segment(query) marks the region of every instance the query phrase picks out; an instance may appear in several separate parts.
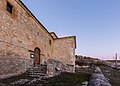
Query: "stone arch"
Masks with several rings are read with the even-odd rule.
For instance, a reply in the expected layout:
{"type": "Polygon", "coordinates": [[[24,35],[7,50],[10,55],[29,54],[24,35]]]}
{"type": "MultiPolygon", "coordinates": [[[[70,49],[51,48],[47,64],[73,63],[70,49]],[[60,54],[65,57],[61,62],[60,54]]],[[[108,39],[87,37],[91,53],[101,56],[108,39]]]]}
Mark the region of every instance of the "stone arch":
{"type": "Polygon", "coordinates": [[[40,53],[41,51],[39,47],[36,47],[34,50],[34,66],[37,65],[41,64],[40,63],[40,53]]]}

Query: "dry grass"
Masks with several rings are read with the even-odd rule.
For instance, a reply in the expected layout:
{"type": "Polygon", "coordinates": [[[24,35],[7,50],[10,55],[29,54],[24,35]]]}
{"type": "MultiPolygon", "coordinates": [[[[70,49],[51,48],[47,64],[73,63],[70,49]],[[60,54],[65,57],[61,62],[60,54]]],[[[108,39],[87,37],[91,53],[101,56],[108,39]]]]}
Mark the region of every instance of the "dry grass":
{"type": "Polygon", "coordinates": [[[102,71],[106,78],[108,78],[110,83],[113,85],[111,86],[120,86],[120,70],[117,70],[110,67],[105,66],[101,66],[99,67],[103,70],[102,71]]]}
{"type": "MultiPolygon", "coordinates": [[[[80,86],[81,83],[85,81],[88,81],[90,76],[90,74],[86,73],[63,73],[59,76],[58,76],[44,80],[37,80],[36,78],[36,81],[31,83],[32,84],[28,84],[26,81],[24,84],[18,83],[17,84],[17,86],[31,86],[31,85],[34,86],[74,86],[79,85],[80,86]]],[[[35,78],[27,76],[26,74],[23,74],[19,76],[15,76],[10,78],[0,80],[0,84],[5,84],[3,85],[7,86],[5,85],[10,86],[12,85],[10,84],[15,82],[17,81],[20,81],[21,79],[26,80],[26,79],[30,81],[28,82],[30,82],[35,78]]],[[[14,85],[11,86],[15,86],[16,86],[16,84],[14,85]]]]}

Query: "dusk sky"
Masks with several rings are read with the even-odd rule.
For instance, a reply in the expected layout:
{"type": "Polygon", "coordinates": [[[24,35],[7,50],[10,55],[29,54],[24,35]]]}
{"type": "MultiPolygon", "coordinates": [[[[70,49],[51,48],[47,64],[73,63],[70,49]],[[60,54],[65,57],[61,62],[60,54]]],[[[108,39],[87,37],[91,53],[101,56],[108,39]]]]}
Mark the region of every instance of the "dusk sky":
{"type": "Polygon", "coordinates": [[[99,59],[113,59],[113,57],[117,52],[120,57],[120,0],[22,0],[23,2],[36,17],[47,29],[50,32],[54,32],[60,37],[66,36],[70,36],[75,35],[77,38],[77,45],[76,54],[89,56],[101,58],[99,59]]]}

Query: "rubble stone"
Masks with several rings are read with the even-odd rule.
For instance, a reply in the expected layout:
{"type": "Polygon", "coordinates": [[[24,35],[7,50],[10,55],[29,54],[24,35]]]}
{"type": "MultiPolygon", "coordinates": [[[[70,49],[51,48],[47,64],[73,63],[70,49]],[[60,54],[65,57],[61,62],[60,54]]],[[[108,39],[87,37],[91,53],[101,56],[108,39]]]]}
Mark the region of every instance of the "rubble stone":
{"type": "Polygon", "coordinates": [[[63,72],[69,72],[74,73],[74,66],[68,65],[63,64],[62,62],[51,59],[48,59],[47,64],[47,73],[49,77],[52,77],[56,75],[60,75],[62,71],[63,72]]]}
{"type": "Polygon", "coordinates": [[[112,86],[102,73],[101,69],[98,67],[97,66],[93,74],[91,75],[90,80],[88,86],[112,86]]]}

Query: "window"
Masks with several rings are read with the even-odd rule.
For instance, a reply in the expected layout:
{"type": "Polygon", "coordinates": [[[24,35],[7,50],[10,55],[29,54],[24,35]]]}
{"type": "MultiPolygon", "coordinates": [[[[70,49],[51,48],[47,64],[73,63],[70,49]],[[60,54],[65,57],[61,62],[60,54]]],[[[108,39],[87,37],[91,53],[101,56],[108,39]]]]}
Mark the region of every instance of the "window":
{"type": "Polygon", "coordinates": [[[7,4],[7,11],[12,14],[13,7],[8,1],[7,4]]]}
{"type": "Polygon", "coordinates": [[[52,43],[50,39],[49,42],[50,46],[52,43]]]}

